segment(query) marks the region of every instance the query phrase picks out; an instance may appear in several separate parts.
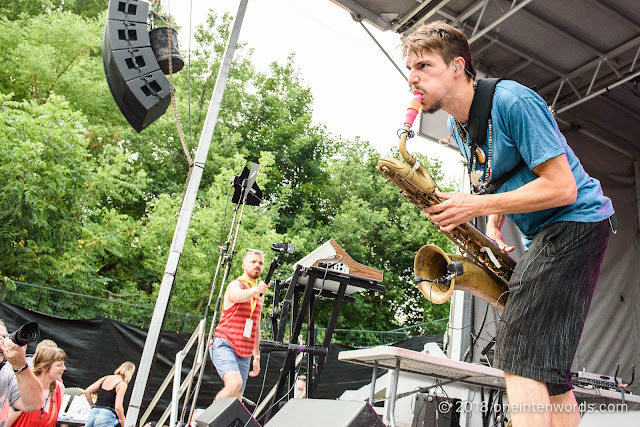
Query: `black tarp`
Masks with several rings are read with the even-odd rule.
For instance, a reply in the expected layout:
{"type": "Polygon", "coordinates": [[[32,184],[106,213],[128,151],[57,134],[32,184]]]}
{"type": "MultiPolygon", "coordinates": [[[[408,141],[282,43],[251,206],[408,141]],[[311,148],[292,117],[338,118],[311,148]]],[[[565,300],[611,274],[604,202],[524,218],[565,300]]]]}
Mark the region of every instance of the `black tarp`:
{"type": "MultiPolygon", "coordinates": [[[[0,302],[0,319],[4,320],[10,333],[29,320],[39,323],[41,334],[40,339],[52,339],[67,353],[66,370],[63,379],[66,387],[86,387],[102,376],[110,374],[123,362],[129,360],[138,366],[146,338],[147,329],[134,326],[107,318],[84,320],[70,320],[34,312],[5,302],[0,302]]],[[[337,360],[338,352],[353,348],[333,343],[329,349],[328,357],[319,381],[316,397],[322,399],[335,399],[348,389],[356,389],[371,382],[371,368],[337,360]]],[[[176,353],[182,349],[190,338],[189,334],[162,332],[157,352],[147,385],[140,414],[142,415],[174,364],[176,353]]],[[[284,353],[273,353],[269,356],[263,356],[260,376],[248,379],[245,397],[257,403],[265,380],[263,398],[276,383],[284,361],[284,353]]],[[[208,360],[198,400],[198,408],[207,408],[223,384],[208,360]]],[[[426,342],[441,342],[442,336],[413,338],[394,344],[405,348],[421,351],[426,342]]],[[[156,421],[170,404],[170,384],[149,419],[156,421]]],[[[184,358],[182,376],[183,380],[192,366],[196,345],[184,358]]],[[[125,411],[128,404],[135,376],[125,396],[125,411]]],[[[28,347],[29,354],[35,352],[35,343],[28,347]]],[[[380,370],[380,376],[386,371],[380,370]]]]}

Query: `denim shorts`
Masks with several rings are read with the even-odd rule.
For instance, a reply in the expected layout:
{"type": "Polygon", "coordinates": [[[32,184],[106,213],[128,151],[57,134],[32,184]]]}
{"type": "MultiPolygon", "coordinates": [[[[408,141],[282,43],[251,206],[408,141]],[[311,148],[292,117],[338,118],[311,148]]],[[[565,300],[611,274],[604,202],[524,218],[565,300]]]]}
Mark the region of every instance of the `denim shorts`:
{"type": "Polygon", "coordinates": [[[546,383],[550,395],[560,395],[572,389],[570,371],[596,284],[609,237],[609,222],[605,220],[597,223],[557,222],[548,226],[535,237],[529,249],[515,267],[509,283],[509,297],[497,328],[494,366],[510,373],[546,383]]]}
{"type": "Polygon", "coordinates": [[[219,337],[214,337],[213,343],[209,348],[210,355],[213,363],[220,377],[223,378],[227,372],[238,371],[241,375],[243,383],[240,392],[244,392],[250,367],[251,357],[238,357],[235,351],[229,342],[219,337]]]}
{"type": "Polygon", "coordinates": [[[88,418],[85,424],[85,427],[113,427],[116,423],[116,419],[117,417],[114,411],[108,408],[104,407],[94,407],[89,414],[88,418]]]}

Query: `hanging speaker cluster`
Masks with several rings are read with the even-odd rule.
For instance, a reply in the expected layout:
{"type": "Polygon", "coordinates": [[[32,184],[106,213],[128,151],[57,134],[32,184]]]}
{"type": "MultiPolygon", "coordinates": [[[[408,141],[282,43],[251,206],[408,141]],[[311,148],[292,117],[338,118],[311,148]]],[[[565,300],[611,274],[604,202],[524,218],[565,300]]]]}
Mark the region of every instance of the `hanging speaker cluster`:
{"type": "MultiPolygon", "coordinates": [[[[141,0],[110,0],[103,38],[102,58],[107,82],[113,97],[125,118],[136,131],[140,132],[164,114],[170,102],[170,84],[161,69],[151,45],[147,23],[149,12],[149,2],[141,0]]],[[[177,49],[177,34],[175,40],[175,49],[177,49]]]]}

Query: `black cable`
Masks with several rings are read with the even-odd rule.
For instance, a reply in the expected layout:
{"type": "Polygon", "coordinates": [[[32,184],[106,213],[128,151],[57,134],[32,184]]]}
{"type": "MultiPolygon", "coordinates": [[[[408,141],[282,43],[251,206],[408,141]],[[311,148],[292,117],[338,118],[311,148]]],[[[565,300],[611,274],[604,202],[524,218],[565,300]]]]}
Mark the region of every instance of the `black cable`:
{"type": "MultiPolygon", "coordinates": [[[[265,370],[263,376],[263,380],[260,393],[258,398],[256,401],[256,407],[251,415],[252,418],[256,417],[255,416],[256,411],[258,410],[264,389],[266,381],[268,369],[270,358],[271,352],[269,352],[267,356],[267,360],[265,366],[265,370]]],[[[244,426],[245,427],[247,427],[250,421],[251,421],[251,417],[244,426]]]]}
{"type": "Polygon", "coordinates": [[[487,318],[489,306],[487,302],[483,319],[481,323],[481,325],[477,333],[474,333],[472,329],[471,334],[472,340],[469,347],[470,349],[469,355],[471,356],[471,354],[484,327],[487,318]]]}
{"type": "MultiPolygon", "coordinates": [[[[265,414],[273,408],[281,401],[285,398],[283,397],[288,397],[291,392],[295,387],[296,385],[296,380],[295,382],[294,380],[292,385],[282,397],[276,401],[269,407],[265,410],[265,414]]],[[[298,370],[295,375],[296,379],[298,376],[300,371],[299,367],[298,370]]],[[[249,424],[248,423],[244,426],[245,427],[249,424]]],[[[300,364],[301,368],[302,364],[300,364]]]]}

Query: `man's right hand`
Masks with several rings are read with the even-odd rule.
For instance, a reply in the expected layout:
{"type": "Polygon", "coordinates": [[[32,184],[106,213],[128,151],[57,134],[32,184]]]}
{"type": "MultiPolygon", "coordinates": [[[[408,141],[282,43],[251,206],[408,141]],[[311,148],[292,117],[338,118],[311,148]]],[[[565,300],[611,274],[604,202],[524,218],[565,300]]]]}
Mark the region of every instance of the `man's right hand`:
{"type": "Polygon", "coordinates": [[[4,354],[7,360],[12,366],[14,369],[18,369],[26,364],[26,346],[20,346],[14,343],[12,339],[5,337],[4,340],[4,354]]]}
{"type": "Polygon", "coordinates": [[[261,281],[262,282],[258,283],[256,287],[254,288],[258,290],[257,294],[260,295],[264,295],[268,289],[269,286],[263,282],[261,281]]]}

